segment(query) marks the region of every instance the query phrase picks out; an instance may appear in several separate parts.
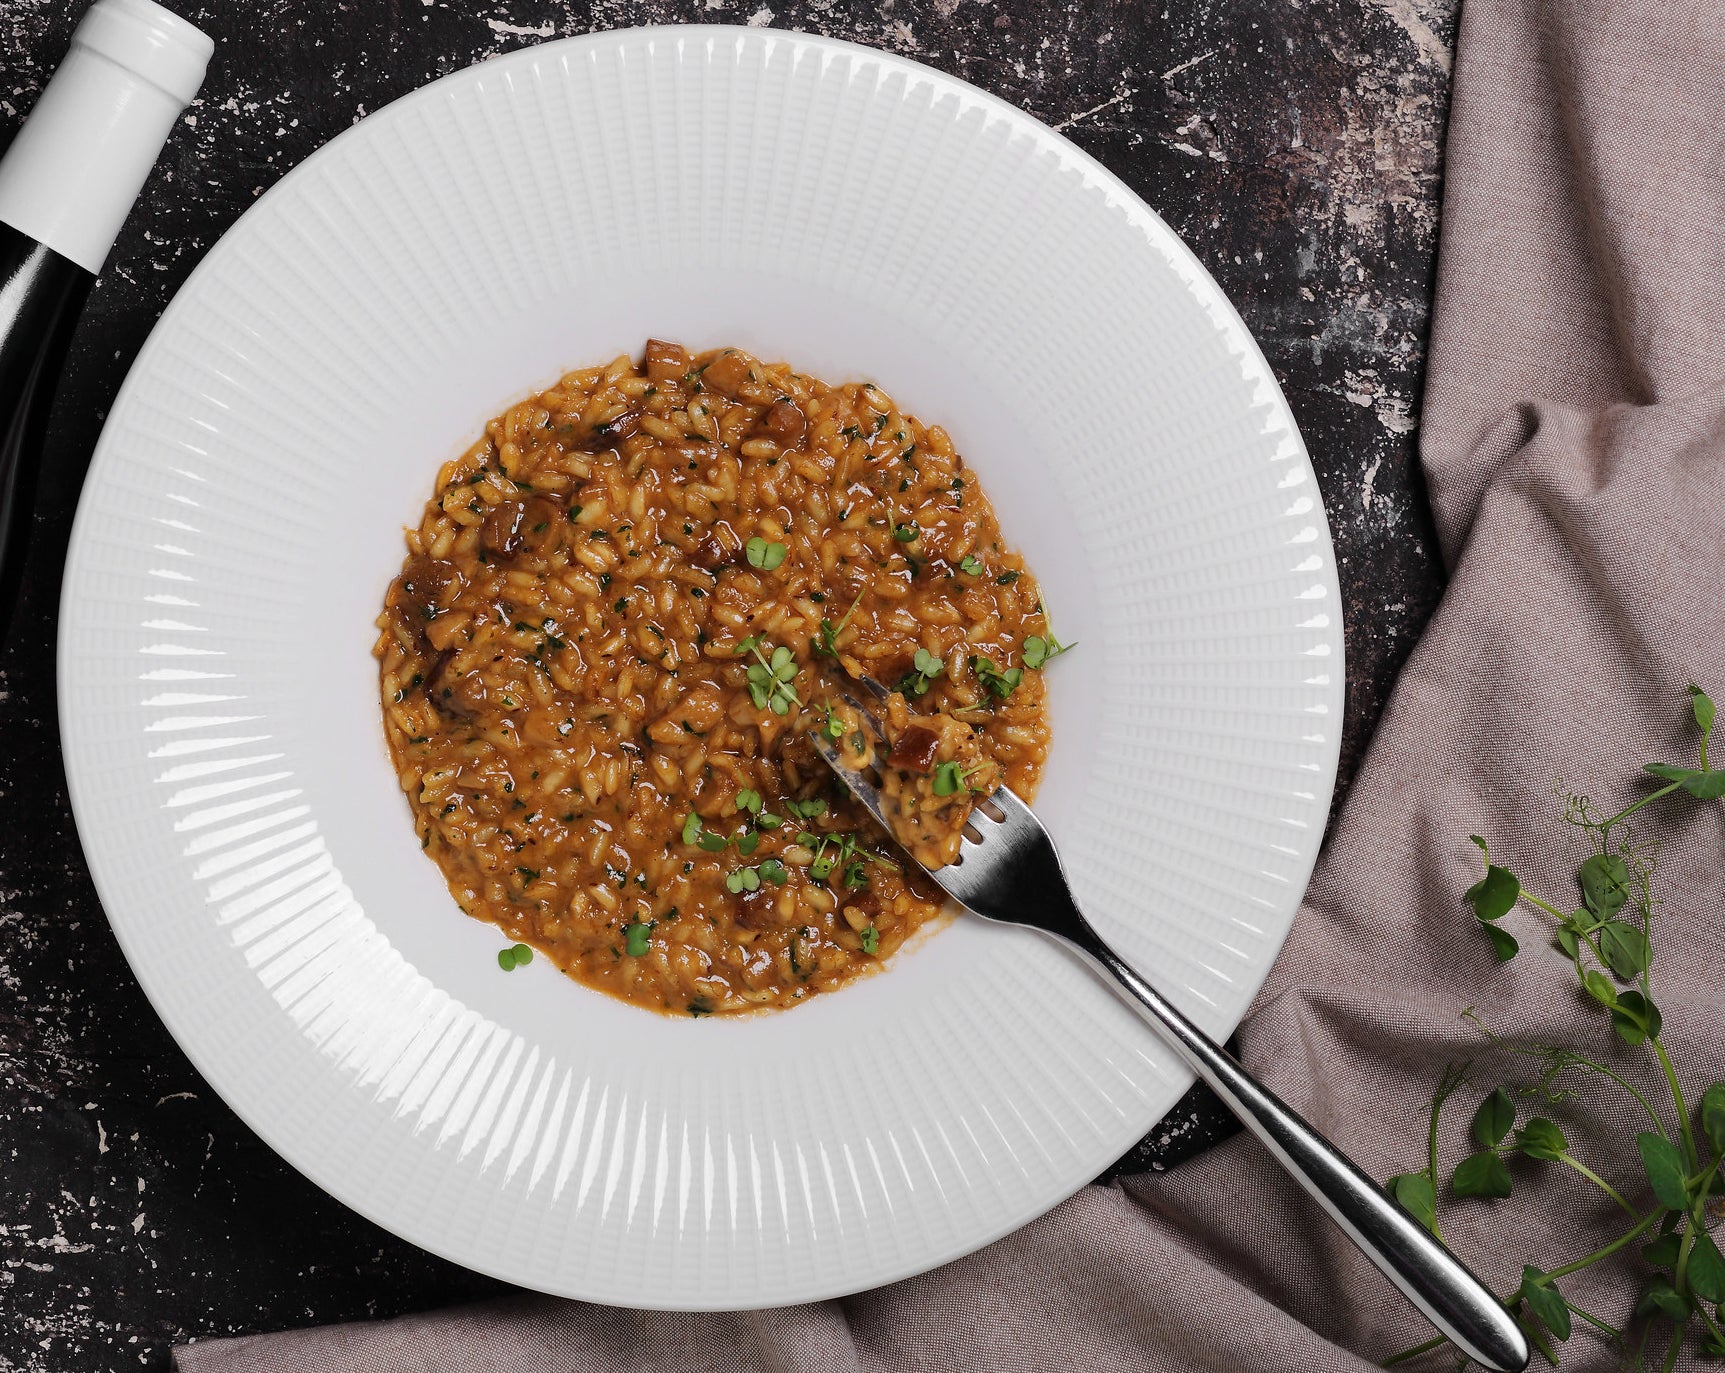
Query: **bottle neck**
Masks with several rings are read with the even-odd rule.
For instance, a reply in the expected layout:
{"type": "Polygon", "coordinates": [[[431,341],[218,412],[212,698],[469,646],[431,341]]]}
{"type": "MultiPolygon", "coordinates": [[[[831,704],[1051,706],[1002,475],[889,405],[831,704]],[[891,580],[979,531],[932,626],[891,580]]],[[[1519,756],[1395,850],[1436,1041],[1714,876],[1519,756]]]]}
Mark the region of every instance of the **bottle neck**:
{"type": "Polygon", "coordinates": [[[98,0],[74,32],[71,48],[0,163],[0,220],[93,274],[99,272],[174,123],[195,92],[211,47],[208,37],[148,0],[98,0]]]}

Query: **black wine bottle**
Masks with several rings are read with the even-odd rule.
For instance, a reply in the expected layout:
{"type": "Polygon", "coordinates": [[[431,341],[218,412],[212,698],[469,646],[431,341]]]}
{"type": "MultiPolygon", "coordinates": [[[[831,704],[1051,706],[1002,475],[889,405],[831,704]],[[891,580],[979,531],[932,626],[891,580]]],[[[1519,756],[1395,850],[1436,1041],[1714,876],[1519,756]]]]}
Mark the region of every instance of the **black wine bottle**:
{"type": "Polygon", "coordinates": [[[53,395],[80,312],[123,222],[181,111],[196,94],[213,48],[208,36],[150,0],[97,0],[75,29],[69,52],[0,162],[0,642],[4,642],[19,595],[34,512],[34,493],[53,395]]]}

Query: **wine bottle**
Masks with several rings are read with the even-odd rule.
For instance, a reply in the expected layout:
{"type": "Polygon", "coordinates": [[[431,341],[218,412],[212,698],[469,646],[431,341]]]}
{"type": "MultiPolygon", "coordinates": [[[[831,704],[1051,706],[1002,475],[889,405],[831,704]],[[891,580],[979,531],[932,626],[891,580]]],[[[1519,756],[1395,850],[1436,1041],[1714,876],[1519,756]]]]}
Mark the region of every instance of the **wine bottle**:
{"type": "Polygon", "coordinates": [[[150,0],[96,0],[75,29],[68,53],[0,162],[0,644],[4,641],[18,599],[33,516],[34,493],[52,399],[69,343],[86,298],[166,138],[203,79],[214,44],[200,30],[150,0]]]}

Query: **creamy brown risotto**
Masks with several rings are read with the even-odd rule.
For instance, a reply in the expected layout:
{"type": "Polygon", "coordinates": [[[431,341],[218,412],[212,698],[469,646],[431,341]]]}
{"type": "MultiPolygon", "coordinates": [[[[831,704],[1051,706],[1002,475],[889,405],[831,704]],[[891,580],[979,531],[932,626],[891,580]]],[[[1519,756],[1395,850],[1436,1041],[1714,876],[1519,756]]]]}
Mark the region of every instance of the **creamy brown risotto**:
{"type": "Polygon", "coordinates": [[[890,955],[941,908],[942,895],[832,779],[805,735],[818,729],[852,750],[864,744],[839,695],[866,673],[895,690],[879,711],[888,736],[880,751],[900,839],[930,866],[951,860],[973,796],[1002,783],[1033,796],[1049,743],[1041,663],[1058,650],[1024,561],[1003,544],[990,502],[942,429],[923,425],[872,384],[832,386],[728,348],[691,358],[681,346],[650,340],[644,358],[576,372],[491,421],[483,439],[441,471],[378,623],[383,711],[389,747],[421,839],[461,907],[595,988],[673,1015],[723,1014],[791,1004],[847,981],[890,955]]]}

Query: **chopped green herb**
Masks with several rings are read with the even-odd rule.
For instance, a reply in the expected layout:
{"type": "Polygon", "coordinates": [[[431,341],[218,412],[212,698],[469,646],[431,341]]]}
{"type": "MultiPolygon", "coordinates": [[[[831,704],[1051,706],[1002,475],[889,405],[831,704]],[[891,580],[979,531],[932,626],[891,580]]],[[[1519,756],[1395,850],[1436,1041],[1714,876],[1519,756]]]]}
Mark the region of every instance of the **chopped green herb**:
{"type": "Polygon", "coordinates": [[[895,524],[893,531],[894,537],[897,541],[907,543],[912,542],[919,538],[920,532],[919,528],[914,522],[895,524]]]}
{"type": "Polygon", "coordinates": [[[1017,570],[1012,570],[1003,572],[996,577],[997,584],[1003,586],[1012,584],[1018,580],[1022,574],[1017,570]]]}
{"type": "Polygon", "coordinates": [[[982,574],[985,569],[983,563],[973,555],[967,555],[959,561],[959,569],[968,575],[976,576],[982,574]]]}
{"type": "Polygon", "coordinates": [[[863,952],[870,955],[878,954],[879,944],[879,931],[872,923],[861,932],[861,944],[863,952]]]}

